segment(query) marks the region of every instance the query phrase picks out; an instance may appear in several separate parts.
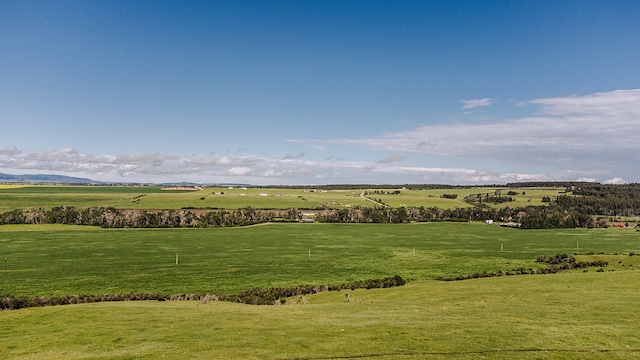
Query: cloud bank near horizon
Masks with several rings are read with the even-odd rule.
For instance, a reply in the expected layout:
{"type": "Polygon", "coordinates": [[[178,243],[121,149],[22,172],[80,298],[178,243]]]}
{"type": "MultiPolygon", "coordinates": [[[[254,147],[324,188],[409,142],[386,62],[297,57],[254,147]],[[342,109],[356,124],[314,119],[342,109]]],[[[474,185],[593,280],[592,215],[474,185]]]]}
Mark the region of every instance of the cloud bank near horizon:
{"type": "Polygon", "coordinates": [[[537,105],[540,109],[537,115],[486,124],[447,124],[427,125],[407,131],[390,132],[376,137],[336,139],[330,142],[419,156],[457,159],[461,158],[474,159],[478,161],[489,160],[515,165],[522,165],[548,169],[548,174],[576,174],[578,178],[596,178],[606,181],[622,176],[638,180],[640,173],[635,164],[640,158],[640,136],[638,132],[640,121],[640,89],[596,93],[587,95],[537,99],[518,103],[519,106],[537,105]]]}
{"type": "Polygon", "coordinates": [[[141,154],[102,155],[84,154],[70,148],[47,152],[24,153],[15,147],[0,149],[0,169],[8,169],[22,173],[31,172],[44,172],[89,177],[95,180],[122,182],[155,182],[188,181],[208,183],[240,182],[261,185],[274,184],[373,183],[401,183],[422,182],[445,183],[500,183],[520,181],[536,181],[553,180],[553,176],[541,174],[523,174],[495,172],[462,168],[441,168],[393,165],[396,160],[384,159],[375,162],[359,161],[315,161],[289,158],[274,158],[250,156],[182,155],[157,153],[141,154]],[[388,182],[372,181],[367,179],[378,179],[382,176],[397,179],[388,182]]]}
{"type": "MultiPolygon", "coordinates": [[[[374,137],[306,140],[285,140],[291,144],[303,147],[293,154],[271,157],[263,155],[171,154],[156,152],[137,154],[87,154],[70,147],[51,151],[26,152],[14,146],[0,148],[0,168],[4,171],[65,173],[74,176],[85,176],[104,181],[160,182],[171,181],[190,181],[207,183],[226,182],[243,182],[257,184],[381,183],[436,183],[469,184],[500,183],[523,181],[581,180],[617,183],[639,180],[640,170],[634,165],[640,158],[640,136],[637,132],[640,124],[640,88],[571,96],[535,99],[518,103],[518,107],[531,107],[535,109],[531,116],[482,124],[465,123],[425,125],[411,130],[390,132],[374,137]],[[378,151],[386,154],[375,160],[338,159],[332,155],[317,161],[313,155],[322,155],[334,146],[378,151]],[[487,163],[502,165],[498,168],[485,169],[487,163]],[[444,161],[452,166],[427,166],[444,161]],[[479,168],[461,165],[476,162],[479,168]]],[[[490,105],[493,99],[486,98],[462,102],[466,109],[490,105]]]]}

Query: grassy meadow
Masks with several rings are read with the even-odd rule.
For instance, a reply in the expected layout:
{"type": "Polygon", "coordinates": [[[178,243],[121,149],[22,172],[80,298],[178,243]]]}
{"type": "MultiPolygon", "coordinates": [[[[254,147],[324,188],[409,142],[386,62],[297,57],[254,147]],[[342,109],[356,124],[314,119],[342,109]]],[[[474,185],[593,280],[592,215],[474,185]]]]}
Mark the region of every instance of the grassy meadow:
{"type": "MultiPolygon", "coordinates": [[[[59,225],[0,225],[0,295],[27,296],[158,292],[172,294],[206,293],[233,294],[256,287],[335,284],[398,275],[410,282],[402,288],[336,291],[290,298],[280,306],[257,306],[214,301],[141,301],[82,304],[0,311],[0,358],[13,359],[389,359],[639,359],[640,339],[637,334],[640,275],[640,253],[640,233],[632,229],[586,229],[520,230],[479,223],[440,223],[408,224],[352,224],[282,223],[230,228],[120,229],[59,225]],[[544,275],[505,276],[446,282],[435,278],[512,269],[543,267],[534,259],[562,253],[575,254],[578,261],[606,260],[609,264],[604,271],[594,268],[544,275]]],[[[362,205],[372,204],[356,191],[312,192],[288,189],[205,189],[198,191],[167,191],[157,187],[4,186],[0,188],[0,211],[28,207],[78,206],[112,206],[118,208],[245,207],[266,208],[362,205]]],[[[402,191],[400,195],[369,195],[391,206],[462,207],[464,194],[480,192],[476,189],[402,191]],[[458,199],[442,199],[443,193],[458,193],[458,199]]],[[[560,189],[523,189],[527,193],[514,196],[517,203],[537,205],[542,196],[555,196],[560,189]]]]}
{"type": "Polygon", "coordinates": [[[223,302],[167,301],[101,303],[25,309],[0,313],[0,352],[9,359],[214,359],[458,359],[636,359],[640,354],[640,339],[637,334],[640,277],[633,271],[500,277],[451,282],[415,281],[399,288],[329,292],[292,300],[289,306],[255,306],[223,302]],[[345,302],[346,292],[353,301],[345,302]]]}
{"type": "MultiPolygon", "coordinates": [[[[235,187],[231,188],[206,188],[199,190],[164,190],[160,187],[152,186],[78,186],[44,185],[31,186],[4,185],[0,187],[0,213],[16,209],[39,207],[72,206],[83,208],[94,206],[113,207],[120,209],[179,209],[183,208],[236,209],[249,206],[258,209],[282,209],[293,208],[304,209],[341,208],[351,206],[373,206],[372,202],[368,199],[361,197],[362,190],[324,190],[312,191],[301,189],[250,188],[235,187]]],[[[464,196],[480,193],[494,193],[498,188],[454,188],[456,189],[416,190],[401,190],[400,195],[368,194],[369,199],[381,200],[384,204],[394,207],[408,207],[413,206],[436,207],[445,209],[472,206],[464,202],[464,196]],[[457,200],[442,198],[443,194],[458,194],[457,200]]],[[[491,205],[496,207],[513,206],[541,205],[542,196],[555,196],[564,189],[556,188],[516,189],[519,195],[513,196],[514,202],[491,205]]],[[[392,192],[392,188],[379,190],[392,192]]],[[[503,189],[503,196],[507,192],[503,189]]]]}
{"type": "Polygon", "coordinates": [[[18,186],[4,185],[0,190],[0,212],[21,208],[38,207],[49,208],[57,206],[72,206],[83,208],[94,206],[113,207],[120,209],[168,209],[197,208],[235,209],[249,206],[258,209],[284,209],[288,208],[319,209],[324,206],[333,207],[340,207],[356,205],[372,205],[369,201],[360,197],[360,190],[344,191],[311,192],[300,189],[265,189],[232,187],[234,188],[206,188],[199,190],[166,190],[160,187],[152,186],[66,186],[56,185],[18,186]]]}
{"type": "Polygon", "coordinates": [[[551,230],[519,230],[477,223],[430,223],[403,225],[360,224],[271,224],[247,227],[199,229],[108,229],[74,226],[0,225],[0,257],[5,260],[0,294],[23,295],[47,295],[146,292],[233,294],[254,287],[336,284],[352,281],[399,275],[406,279],[433,279],[439,276],[466,275],[476,272],[536,267],[536,256],[563,253],[640,253],[640,238],[634,229],[587,230],[583,229],[551,230]],[[176,267],[176,253],[179,263],[176,267]]]}

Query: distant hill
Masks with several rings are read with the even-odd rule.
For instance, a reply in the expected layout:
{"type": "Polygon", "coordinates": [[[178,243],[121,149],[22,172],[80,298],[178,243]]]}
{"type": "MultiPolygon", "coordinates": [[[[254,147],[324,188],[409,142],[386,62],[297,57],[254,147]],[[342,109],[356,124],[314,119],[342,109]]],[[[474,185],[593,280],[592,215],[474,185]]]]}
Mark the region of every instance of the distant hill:
{"type": "Polygon", "coordinates": [[[45,174],[33,174],[15,175],[0,173],[0,182],[35,183],[53,183],[76,184],[96,184],[101,182],[96,181],[86,178],[81,178],[65,176],[61,175],[45,174]]]}

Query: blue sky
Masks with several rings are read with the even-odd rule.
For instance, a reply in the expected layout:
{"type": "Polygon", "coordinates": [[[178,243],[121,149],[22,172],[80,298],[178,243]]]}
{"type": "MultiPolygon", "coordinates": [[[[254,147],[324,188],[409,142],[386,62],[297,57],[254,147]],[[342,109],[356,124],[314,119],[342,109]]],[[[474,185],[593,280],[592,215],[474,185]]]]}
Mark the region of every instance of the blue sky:
{"type": "Polygon", "coordinates": [[[0,173],[54,173],[106,181],[143,182],[188,181],[208,183],[227,182],[259,184],[412,183],[485,184],[521,181],[588,180],[613,183],[640,182],[640,1],[192,1],[0,1],[0,173]]]}

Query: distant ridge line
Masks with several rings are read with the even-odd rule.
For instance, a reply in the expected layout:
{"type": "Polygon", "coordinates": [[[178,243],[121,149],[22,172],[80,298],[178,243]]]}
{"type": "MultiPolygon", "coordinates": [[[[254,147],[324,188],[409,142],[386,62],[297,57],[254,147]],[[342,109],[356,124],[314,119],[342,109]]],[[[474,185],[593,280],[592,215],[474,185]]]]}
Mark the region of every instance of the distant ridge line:
{"type": "Polygon", "coordinates": [[[99,184],[102,182],[85,178],[73,177],[61,175],[47,174],[31,174],[15,175],[3,173],[0,173],[0,182],[23,183],[53,183],[76,184],[99,184]]]}
{"type": "Polygon", "coordinates": [[[256,188],[279,188],[283,189],[290,188],[318,189],[329,190],[372,189],[399,189],[416,190],[439,189],[474,188],[498,187],[511,188],[536,187],[562,187],[579,186],[585,184],[600,184],[596,182],[574,181],[549,181],[523,182],[500,184],[464,185],[438,184],[350,184],[298,185],[255,185],[239,183],[205,183],[183,182],[165,182],[159,183],[103,181],[98,181],[87,178],[73,177],[63,175],[49,174],[30,174],[16,175],[0,173],[0,183],[61,184],[88,185],[139,185],[143,184],[163,186],[212,186],[227,187],[232,186],[237,187],[242,186],[256,188]]]}

